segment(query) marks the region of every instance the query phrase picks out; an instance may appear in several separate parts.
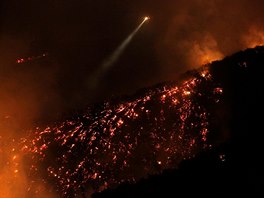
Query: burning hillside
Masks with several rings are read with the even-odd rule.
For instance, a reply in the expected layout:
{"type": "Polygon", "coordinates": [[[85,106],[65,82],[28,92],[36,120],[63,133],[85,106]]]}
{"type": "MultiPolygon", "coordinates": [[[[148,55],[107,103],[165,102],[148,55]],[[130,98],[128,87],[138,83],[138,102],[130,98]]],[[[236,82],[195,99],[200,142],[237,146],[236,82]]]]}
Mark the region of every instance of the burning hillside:
{"type": "MultiPolygon", "coordinates": [[[[30,167],[29,176],[33,178],[42,177],[48,182],[54,182],[60,194],[71,197],[84,188],[91,187],[97,190],[101,190],[108,187],[112,187],[126,181],[136,181],[150,174],[155,174],[166,168],[175,168],[182,159],[192,158],[198,152],[211,146],[207,139],[210,131],[211,111],[220,100],[223,90],[219,85],[214,83],[207,68],[200,71],[195,71],[191,77],[177,86],[172,84],[160,86],[148,90],[141,95],[132,99],[119,102],[108,102],[88,108],[85,112],[63,122],[54,124],[45,128],[37,128],[33,133],[34,135],[23,140],[21,149],[25,154],[30,167]]],[[[34,191],[34,181],[29,188],[34,191]]]]}
{"type": "MultiPolygon", "coordinates": [[[[224,70],[228,71],[234,69],[232,65],[228,68],[216,66],[222,62],[217,62],[199,69],[192,71],[181,81],[177,83],[167,83],[146,89],[138,94],[125,99],[106,101],[100,104],[94,105],[64,121],[53,123],[46,127],[41,126],[29,131],[28,136],[12,142],[9,146],[10,150],[6,151],[7,143],[1,142],[0,136],[0,152],[9,155],[3,159],[8,161],[7,165],[12,170],[10,174],[11,180],[15,181],[20,172],[24,172],[29,181],[26,185],[27,196],[36,197],[47,191],[55,193],[63,197],[73,197],[82,194],[91,189],[95,191],[101,191],[108,188],[112,188],[124,182],[135,182],[147,176],[160,173],[166,169],[176,168],[182,160],[194,158],[199,152],[213,148],[220,139],[215,140],[215,133],[219,117],[217,110],[223,107],[223,102],[227,102],[226,97],[231,93],[225,94],[226,89],[230,90],[226,80],[221,75],[224,70]],[[216,74],[217,69],[220,74],[216,74]]],[[[264,48],[257,48],[246,53],[244,57],[249,58],[244,60],[235,55],[231,58],[236,63],[235,67],[246,76],[245,71],[250,70],[252,59],[261,58],[264,51],[264,48]]]]}

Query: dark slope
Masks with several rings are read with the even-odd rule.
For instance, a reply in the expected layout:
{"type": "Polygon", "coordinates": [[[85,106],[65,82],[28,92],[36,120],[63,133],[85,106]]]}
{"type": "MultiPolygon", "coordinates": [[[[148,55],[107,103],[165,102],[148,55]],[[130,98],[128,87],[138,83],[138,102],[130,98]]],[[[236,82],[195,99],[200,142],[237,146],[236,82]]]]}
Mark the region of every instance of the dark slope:
{"type": "MultiPolygon", "coordinates": [[[[202,152],[194,158],[190,160],[183,161],[178,169],[163,171],[163,175],[151,176],[147,179],[142,180],[136,184],[124,184],[116,189],[109,189],[100,193],[94,194],[93,198],[116,197],[187,197],[189,195],[213,197],[218,196],[234,195],[239,196],[243,195],[253,197],[263,197],[263,175],[262,150],[263,141],[261,138],[263,130],[263,87],[264,75],[263,71],[264,61],[264,47],[257,47],[243,51],[226,58],[224,60],[215,62],[210,65],[211,74],[215,82],[221,84],[224,90],[223,99],[224,104],[219,111],[219,118],[212,133],[221,132],[228,139],[223,143],[221,143],[213,149],[202,152]]],[[[217,141],[217,137],[213,138],[217,141]]]]}
{"type": "MultiPolygon", "coordinates": [[[[26,167],[30,167],[28,173],[33,181],[37,178],[41,178],[52,186],[64,197],[73,197],[85,191],[92,189],[95,191],[115,187],[127,181],[135,182],[150,175],[158,174],[165,169],[177,167],[182,160],[192,158],[202,150],[211,148],[213,144],[223,138],[210,132],[216,125],[216,110],[223,106],[222,99],[222,88],[213,80],[207,67],[193,71],[178,83],[165,83],[143,90],[132,96],[125,98],[108,101],[92,106],[70,118],[43,128],[39,127],[35,129],[33,135],[25,140],[23,149],[26,154],[26,167]]],[[[31,193],[37,186],[33,185],[31,193]]]]}

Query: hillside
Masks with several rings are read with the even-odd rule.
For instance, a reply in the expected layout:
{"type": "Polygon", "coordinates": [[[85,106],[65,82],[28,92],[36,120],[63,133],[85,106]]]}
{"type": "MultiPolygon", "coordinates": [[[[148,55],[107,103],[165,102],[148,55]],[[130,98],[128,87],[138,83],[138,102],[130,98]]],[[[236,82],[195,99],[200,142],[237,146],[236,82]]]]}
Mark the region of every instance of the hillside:
{"type": "MultiPolygon", "coordinates": [[[[49,190],[59,194],[64,197],[86,196],[91,192],[102,192],[92,195],[96,197],[147,197],[156,195],[163,196],[167,194],[177,195],[181,193],[190,194],[224,194],[230,192],[241,194],[252,194],[260,192],[260,183],[257,182],[260,177],[260,141],[261,118],[256,112],[261,115],[263,88],[263,73],[261,68],[264,62],[264,47],[255,47],[235,54],[220,61],[215,62],[200,69],[187,72],[182,79],[177,82],[164,83],[142,90],[133,96],[111,100],[91,106],[67,119],[44,127],[38,127],[32,131],[31,135],[23,140],[21,149],[24,154],[24,167],[29,178],[33,181],[41,180],[53,187],[49,190]]],[[[35,193],[38,187],[32,181],[28,195],[35,193]]]]}
{"type": "MultiPolygon", "coordinates": [[[[225,60],[214,62],[209,66],[214,82],[219,83],[223,88],[222,109],[218,109],[219,114],[219,118],[212,128],[214,129],[210,133],[215,134],[220,133],[221,137],[225,136],[227,139],[219,144],[215,144],[213,148],[202,152],[192,159],[181,162],[178,169],[174,169],[166,170],[160,175],[151,176],[147,179],[142,180],[136,184],[125,184],[114,190],[107,190],[101,193],[94,195],[95,198],[110,197],[186,197],[191,195],[200,196],[206,196],[210,197],[231,195],[244,195],[254,197],[263,195],[261,178],[263,177],[263,165],[260,158],[262,156],[261,147],[262,140],[260,139],[262,128],[263,90],[263,74],[262,67],[264,63],[264,47],[258,47],[242,51],[224,59],[225,60]]],[[[218,143],[219,134],[213,139],[218,143]]]]}

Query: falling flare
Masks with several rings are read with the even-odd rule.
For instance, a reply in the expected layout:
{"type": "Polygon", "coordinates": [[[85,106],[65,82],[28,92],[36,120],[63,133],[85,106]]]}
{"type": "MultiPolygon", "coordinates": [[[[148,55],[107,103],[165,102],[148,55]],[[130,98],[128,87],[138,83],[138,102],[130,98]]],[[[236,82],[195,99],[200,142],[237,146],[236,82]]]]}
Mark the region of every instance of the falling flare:
{"type": "Polygon", "coordinates": [[[126,48],[136,34],[146,21],[150,19],[149,17],[144,17],[143,21],[139,24],[135,30],[131,33],[129,35],[117,48],[102,64],[93,74],[91,77],[90,82],[91,87],[94,88],[96,87],[101,77],[113,66],[123,53],[126,48]]]}

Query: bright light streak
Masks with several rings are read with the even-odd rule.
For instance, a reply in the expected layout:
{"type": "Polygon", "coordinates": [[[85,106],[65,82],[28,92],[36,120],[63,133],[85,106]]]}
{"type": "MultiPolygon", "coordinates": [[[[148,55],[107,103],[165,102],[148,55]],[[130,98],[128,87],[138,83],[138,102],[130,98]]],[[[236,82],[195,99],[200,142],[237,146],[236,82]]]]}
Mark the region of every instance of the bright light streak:
{"type": "Polygon", "coordinates": [[[144,16],[144,21],[146,21],[150,19],[150,17],[146,16],[145,18],[144,16]]]}
{"type": "Polygon", "coordinates": [[[92,79],[90,79],[91,87],[95,88],[97,85],[100,79],[109,68],[112,67],[123,53],[126,48],[136,34],[146,21],[149,20],[149,17],[144,17],[144,19],[134,30],[117,48],[102,64],[95,72],[92,76],[92,79]]]}
{"type": "Polygon", "coordinates": [[[102,68],[105,68],[106,69],[113,65],[121,55],[124,51],[125,49],[131,41],[132,39],[138,31],[142,26],[146,20],[145,18],[136,29],[124,40],[114,52],[114,53],[110,55],[108,59],[103,63],[102,68]]]}

